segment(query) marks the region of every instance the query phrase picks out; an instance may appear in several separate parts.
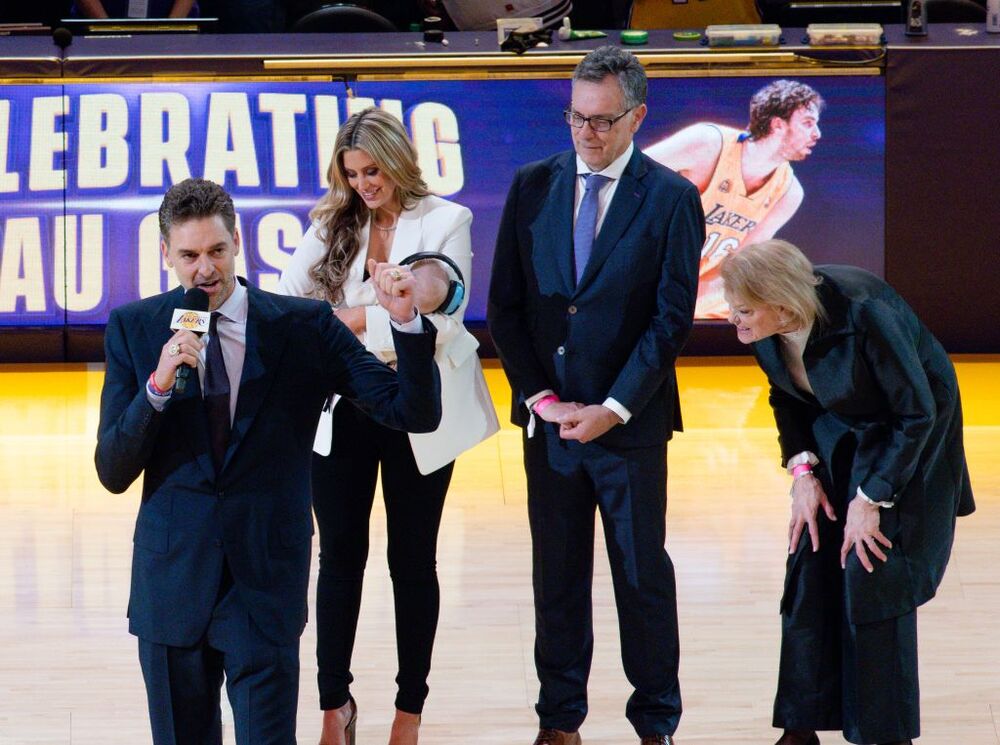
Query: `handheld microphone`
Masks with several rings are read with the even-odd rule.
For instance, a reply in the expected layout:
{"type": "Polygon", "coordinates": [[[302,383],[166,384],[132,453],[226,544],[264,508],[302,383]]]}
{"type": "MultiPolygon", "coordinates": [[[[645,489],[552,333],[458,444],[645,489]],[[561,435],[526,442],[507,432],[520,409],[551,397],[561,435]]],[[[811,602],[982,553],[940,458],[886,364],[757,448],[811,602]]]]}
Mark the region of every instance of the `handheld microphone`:
{"type": "Polygon", "coordinates": [[[987,14],[986,29],[988,33],[1000,33],[1000,0],[987,0],[987,14]]]}
{"type": "MultiPolygon", "coordinates": [[[[196,333],[199,337],[208,332],[210,325],[211,315],[208,311],[210,303],[208,294],[200,288],[194,287],[186,291],[179,307],[175,309],[170,327],[173,330],[187,329],[196,333]]],[[[176,371],[175,392],[183,393],[192,368],[188,364],[178,366],[176,371]]]]}

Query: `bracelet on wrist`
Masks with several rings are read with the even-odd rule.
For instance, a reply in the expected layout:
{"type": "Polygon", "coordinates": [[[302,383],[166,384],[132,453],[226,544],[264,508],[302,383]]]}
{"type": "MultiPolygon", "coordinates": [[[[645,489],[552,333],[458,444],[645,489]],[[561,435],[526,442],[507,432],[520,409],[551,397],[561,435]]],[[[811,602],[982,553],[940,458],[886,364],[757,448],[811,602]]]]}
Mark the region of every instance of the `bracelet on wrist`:
{"type": "Polygon", "coordinates": [[[812,465],[807,463],[794,466],[791,471],[793,479],[793,482],[798,480],[806,476],[812,476],[812,465]]]}
{"type": "Polygon", "coordinates": [[[173,386],[165,390],[160,388],[156,383],[155,378],[155,371],[151,373],[151,374],[148,380],[148,385],[152,392],[156,395],[163,397],[170,395],[173,389],[173,386]]]}
{"type": "Polygon", "coordinates": [[[554,394],[550,394],[536,401],[531,410],[536,414],[541,414],[541,412],[551,404],[559,402],[560,400],[558,396],[554,394]]]}

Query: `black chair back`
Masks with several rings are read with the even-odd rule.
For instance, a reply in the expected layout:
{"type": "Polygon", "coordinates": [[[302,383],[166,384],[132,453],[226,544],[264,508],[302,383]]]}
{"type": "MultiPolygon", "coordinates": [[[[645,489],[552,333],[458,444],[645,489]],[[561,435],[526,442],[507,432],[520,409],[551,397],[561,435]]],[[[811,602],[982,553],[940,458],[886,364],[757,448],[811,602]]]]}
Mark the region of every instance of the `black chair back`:
{"type": "Polygon", "coordinates": [[[949,22],[954,23],[975,22],[984,23],[986,19],[986,7],[972,0],[925,0],[928,22],[949,22]]]}
{"type": "Polygon", "coordinates": [[[307,33],[366,32],[389,32],[398,30],[388,19],[371,10],[356,5],[339,3],[331,5],[325,5],[299,18],[291,27],[290,31],[307,33]]]}

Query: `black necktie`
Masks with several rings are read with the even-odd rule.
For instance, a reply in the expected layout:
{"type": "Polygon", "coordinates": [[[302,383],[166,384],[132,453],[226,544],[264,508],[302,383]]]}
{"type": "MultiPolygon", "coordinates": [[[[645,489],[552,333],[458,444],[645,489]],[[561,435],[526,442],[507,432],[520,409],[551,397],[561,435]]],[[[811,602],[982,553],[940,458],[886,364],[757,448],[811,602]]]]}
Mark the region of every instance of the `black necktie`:
{"type": "Polygon", "coordinates": [[[206,358],[204,398],[208,419],[211,448],[213,460],[217,473],[221,470],[229,440],[231,427],[230,416],[230,383],[223,357],[221,343],[217,329],[220,313],[212,312],[211,317],[206,358]]]}

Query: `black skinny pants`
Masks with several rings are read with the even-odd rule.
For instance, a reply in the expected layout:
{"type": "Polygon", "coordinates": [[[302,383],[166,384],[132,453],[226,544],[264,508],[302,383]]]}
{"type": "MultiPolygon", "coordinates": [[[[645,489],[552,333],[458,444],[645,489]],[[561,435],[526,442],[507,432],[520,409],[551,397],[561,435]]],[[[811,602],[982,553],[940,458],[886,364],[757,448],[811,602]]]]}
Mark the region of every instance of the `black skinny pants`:
{"type": "Polygon", "coordinates": [[[361,602],[363,577],[369,550],[369,522],[380,464],[387,519],[389,569],[393,586],[398,664],[396,708],[415,714],[421,713],[428,691],[427,681],[438,618],[440,593],[436,571],[436,544],[444,502],[453,469],[453,463],[425,476],[418,472],[407,434],[381,426],[344,399],[334,409],[332,449],[330,456],[313,455],[313,499],[320,537],[319,575],[316,600],[318,683],[322,710],[338,708],[349,700],[350,668],[361,602]]]}

